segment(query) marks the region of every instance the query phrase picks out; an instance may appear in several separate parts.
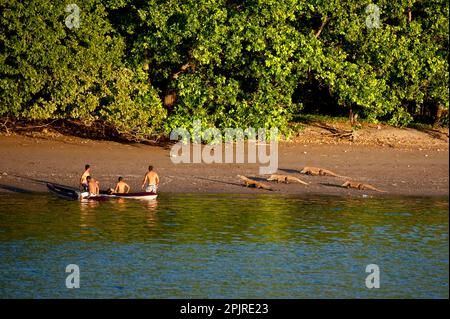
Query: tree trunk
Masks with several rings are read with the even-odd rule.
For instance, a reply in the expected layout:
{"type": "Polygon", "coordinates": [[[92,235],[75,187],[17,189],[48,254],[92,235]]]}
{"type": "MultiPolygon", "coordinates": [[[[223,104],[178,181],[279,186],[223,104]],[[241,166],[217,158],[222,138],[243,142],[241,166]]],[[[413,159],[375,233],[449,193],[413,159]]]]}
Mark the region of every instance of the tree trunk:
{"type": "Polygon", "coordinates": [[[180,74],[184,72],[189,68],[194,68],[195,66],[189,62],[181,66],[180,70],[172,74],[171,79],[177,79],[179,75],[180,74]]]}
{"type": "Polygon", "coordinates": [[[358,114],[353,112],[353,110],[351,106],[349,109],[349,119],[351,126],[355,126],[357,123],[358,114]]]}
{"type": "Polygon", "coordinates": [[[175,91],[171,91],[164,97],[164,101],[163,102],[166,107],[170,107],[171,106],[175,103],[176,99],[176,93],[175,91]]]}
{"type": "Polygon", "coordinates": [[[144,51],[144,57],[143,70],[145,71],[149,71],[149,66],[148,55],[148,51],[146,48],[144,51]]]}
{"type": "Polygon", "coordinates": [[[436,111],[433,126],[438,126],[440,124],[443,113],[444,108],[440,105],[439,104],[436,108],[436,111]]]}
{"type": "Polygon", "coordinates": [[[322,23],[318,31],[316,32],[315,37],[316,38],[318,38],[320,35],[324,27],[328,20],[328,18],[329,17],[325,16],[322,21],[322,23]]]}

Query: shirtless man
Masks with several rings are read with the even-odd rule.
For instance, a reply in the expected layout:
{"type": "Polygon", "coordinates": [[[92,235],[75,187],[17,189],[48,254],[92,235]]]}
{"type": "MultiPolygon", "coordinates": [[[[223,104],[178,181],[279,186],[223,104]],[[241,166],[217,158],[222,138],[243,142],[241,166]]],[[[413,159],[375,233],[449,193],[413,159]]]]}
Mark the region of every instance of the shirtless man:
{"type": "Polygon", "coordinates": [[[89,175],[86,179],[88,184],[88,188],[89,196],[95,196],[99,195],[99,183],[90,176],[89,175]]]}
{"type": "Polygon", "coordinates": [[[148,171],[144,177],[141,188],[144,189],[145,185],[148,183],[147,187],[145,189],[146,192],[152,192],[156,193],[157,189],[157,187],[159,184],[159,177],[157,173],[153,171],[153,166],[149,166],[148,169],[148,171]]]}
{"type": "Polygon", "coordinates": [[[124,183],[123,177],[119,177],[118,179],[118,183],[116,185],[114,192],[117,193],[128,193],[130,191],[130,187],[125,181],[124,183]]]}
{"type": "Polygon", "coordinates": [[[90,165],[88,164],[85,165],[85,170],[83,174],[82,173],[79,183],[81,193],[82,192],[87,192],[88,190],[88,186],[87,177],[91,176],[90,175],[90,165]]]}

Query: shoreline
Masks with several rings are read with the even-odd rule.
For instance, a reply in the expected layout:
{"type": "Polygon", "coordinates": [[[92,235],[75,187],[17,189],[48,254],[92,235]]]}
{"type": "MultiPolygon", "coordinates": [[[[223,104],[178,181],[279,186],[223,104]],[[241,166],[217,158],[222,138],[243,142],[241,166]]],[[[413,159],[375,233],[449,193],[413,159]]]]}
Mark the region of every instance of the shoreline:
{"type": "MultiPolygon", "coordinates": [[[[204,197],[209,196],[216,198],[219,196],[231,197],[232,196],[240,196],[244,199],[248,199],[252,196],[272,198],[270,197],[287,199],[292,198],[296,199],[301,198],[307,200],[319,198],[331,198],[344,200],[347,199],[384,199],[388,200],[405,199],[419,199],[440,200],[449,201],[450,197],[449,194],[429,194],[425,195],[411,194],[380,194],[364,191],[344,193],[324,193],[326,194],[310,192],[299,193],[275,192],[250,192],[236,193],[219,191],[199,192],[163,191],[165,192],[158,192],[158,199],[166,196],[170,197],[179,195],[197,197],[200,195],[204,197]]],[[[44,186],[38,190],[24,190],[19,187],[17,191],[11,190],[0,189],[0,195],[16,194],[27,195],[48,195],[56,198],[65,199],[49,192],[44,186]]],[[[134,201],[149,201],[145,199],[133,199],[134,201]]],[[[113,198],[112,197],[111,201],[118,200],[113,198]]]]}
{"type": "Polygon", "coordinates": [[[398,196],[449,196],[449,157],[448,143],[441,143],[428,149],[424,146],[417,148],[399,148],[373,145],[343,144],[326,144],[291,142],[280,142],[278,148],[279,157],[278,174],[292,175],[310,184],[308,185],[265,182],[271,185],[275,191],[270,191],[244,187],[237,175],[243,175],[256,178],[264,178],[258,174],[259,164],[173,164],[170,157],[170,148],[140,144],[100,141],[70,137],[30,137],[20,135],[0,136],[0,151],[2,155],[0,163],[0,192],[19,191],[46,192],[45,182],[57,183],[77,188],[78,179],[86,163],[91,164],[93,177],[99,180],[101,189],[113,187],[118,176],[123,176],[133,191],[138,191],[142,178],[151,163],[162,179],[158,191],[162,193],[265,194],[306,195],[310,196],[325,195],[385,197],[398,196]],[[298,174],[305,165],[325,168],[360,182],[369,184],[387,192],[383,193],[343,188],[339,187],[346,179],[323,176],[311,176],[298,174]]]}

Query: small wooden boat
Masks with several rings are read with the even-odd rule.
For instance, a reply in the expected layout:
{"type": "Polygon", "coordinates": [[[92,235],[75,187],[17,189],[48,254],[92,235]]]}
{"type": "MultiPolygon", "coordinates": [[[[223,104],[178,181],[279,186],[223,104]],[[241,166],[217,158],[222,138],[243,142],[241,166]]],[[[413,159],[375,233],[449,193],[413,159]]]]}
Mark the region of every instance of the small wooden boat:
{"type": "Polygon", "coordinates": [[[49,191],[58,196],[68,199],[77,200],[75,199],[101,200],[105,200],[109,198],[119,198],[136,199],[151,200],[156,199],[158,195],[152,192],[124,193],[116,194],[114,193],[110,194],[105,191],[101,191],[99,195],[94,196],[90,196],[88,192],[81,192],[77,190],[63,186],[50,183],[47,183],[47,187],[49,191]]]}

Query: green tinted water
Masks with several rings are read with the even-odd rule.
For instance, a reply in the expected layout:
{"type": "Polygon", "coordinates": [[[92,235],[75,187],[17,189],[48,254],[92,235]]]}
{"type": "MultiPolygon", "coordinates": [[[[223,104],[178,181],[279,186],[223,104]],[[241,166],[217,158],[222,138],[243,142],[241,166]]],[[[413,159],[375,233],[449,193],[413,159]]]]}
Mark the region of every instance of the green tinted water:
{"type": "Polygon", "coordinates": [[[381,199],[329,197],[291,197],[276,195],[247,195],[161,194],[156,201],[117,201],[82,203],[60,199],[48,194],[0,194],[0,297],[7,298],[137,297],[142,298],[335,298],[343,297],[356,298],[388,297],[448,298],[448,266],[449,256],[448,233],[448,198],[385,198],[381,199]],[[377,264],[380,269],[380,289],[368,289],[365,284],[367,264],[377,264]],[[77,264],[80,269],[80,289],[67,289],[65,283],[67,274],[65,270],[68,264],[77,264]]]}

